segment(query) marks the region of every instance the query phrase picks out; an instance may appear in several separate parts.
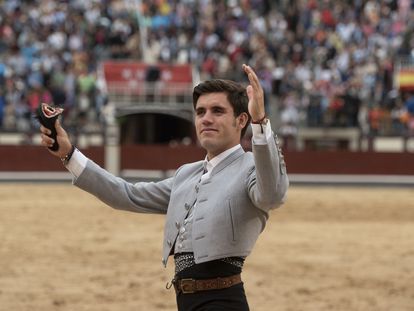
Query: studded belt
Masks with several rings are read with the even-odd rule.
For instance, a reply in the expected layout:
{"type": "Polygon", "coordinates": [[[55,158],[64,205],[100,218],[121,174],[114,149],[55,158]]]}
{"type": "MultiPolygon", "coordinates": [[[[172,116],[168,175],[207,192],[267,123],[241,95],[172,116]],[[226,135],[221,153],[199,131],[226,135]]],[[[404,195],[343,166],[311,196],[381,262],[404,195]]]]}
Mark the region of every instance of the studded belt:
{"type": "Polygon", "coordinates": [[[193,293],[201,291],[221,289],[228,288],[234,285],[238,284],[242,282],[240,273],[239,274],[227,277],[222,277],[210,279],[192,279],[188,278],[176,280],[171,281],[175,288],[176,294],[182,293],[187,294],[193,293]]]}

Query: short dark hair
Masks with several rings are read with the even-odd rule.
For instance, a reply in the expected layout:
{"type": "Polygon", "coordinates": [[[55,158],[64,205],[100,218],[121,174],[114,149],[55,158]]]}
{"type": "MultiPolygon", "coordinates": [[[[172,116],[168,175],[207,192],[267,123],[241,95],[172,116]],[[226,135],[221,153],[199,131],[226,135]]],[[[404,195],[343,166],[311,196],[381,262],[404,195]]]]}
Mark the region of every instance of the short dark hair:
{"type": "Polygon", "coordinates": [[[246,88],[241,85],[240,84],[230,80],[217,79],[213,79],[201,83],[196,86],[193,91],[193,106],[196,110],[196,105],[198,100],[201,95],[212,93],[226,93],[229,102],[233,108],[235,117],[238,117],[240,114],[245,113],[248,115],[248,120],[245,127],[241,130],[241,138],[243,137],[246,131],[251,119],[248,109],[248,98],[246,88]]]}

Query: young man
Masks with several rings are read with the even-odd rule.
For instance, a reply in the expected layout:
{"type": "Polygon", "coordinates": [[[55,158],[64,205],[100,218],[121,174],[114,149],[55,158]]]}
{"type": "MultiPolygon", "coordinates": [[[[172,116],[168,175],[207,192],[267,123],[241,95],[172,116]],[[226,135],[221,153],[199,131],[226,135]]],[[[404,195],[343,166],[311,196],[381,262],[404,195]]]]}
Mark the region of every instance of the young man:
{"type": "MultiPolygon", "coordinates": [[[[203,82],[194,88],[193,101],[195,112],[195,126],[198,140],[207,153],[205,160],[186,164],[177,169],[173,177],[159,182],[131,184],[110,174],[90,160],[72,146],[66,133],[57,121],[56,125],[59,150],[51,153],[61,158],[70,172],[74,175],[74,185],[94,195],[113,208],[137,212],[166,214],[162,263],[166,266],[169,255],[174,255],[175,275],[172,284],[176,290],[178,310],[249,310],[240,275],[244,261],[251,251],[269,216],[269,211],[283,203],[289,183],[282,154],[265,115],[263,92],[256,74],[248,65],[242,65],[251,85],[245,88],[234,82],[225,80],[214,80],[203,82]],[[253,135],[252,142],[252,152],[245,152],[239,143],[251,119],[253,135]]],[[[51,132],[41,126],[43,146],[53,146],[53,140],[47,136],[51,132]]]]}

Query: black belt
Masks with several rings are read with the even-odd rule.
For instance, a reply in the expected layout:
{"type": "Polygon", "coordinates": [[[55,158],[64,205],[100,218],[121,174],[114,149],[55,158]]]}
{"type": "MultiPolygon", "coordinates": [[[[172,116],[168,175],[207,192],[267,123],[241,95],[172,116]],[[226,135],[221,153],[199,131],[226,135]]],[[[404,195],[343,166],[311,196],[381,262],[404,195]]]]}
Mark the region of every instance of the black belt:
{"type": "Polygon", "coordinates": [[[194,279],[188,278],[173,280],[172,283],[174,286],[176,293],[177,294],[181,293],[186,294],[194,293],[196,292],[209,290],[224,289],[233,286],[242,282],[240,273],[236,275],[234,275],[227,277],[221,277],[210,279],[194,279]]]}

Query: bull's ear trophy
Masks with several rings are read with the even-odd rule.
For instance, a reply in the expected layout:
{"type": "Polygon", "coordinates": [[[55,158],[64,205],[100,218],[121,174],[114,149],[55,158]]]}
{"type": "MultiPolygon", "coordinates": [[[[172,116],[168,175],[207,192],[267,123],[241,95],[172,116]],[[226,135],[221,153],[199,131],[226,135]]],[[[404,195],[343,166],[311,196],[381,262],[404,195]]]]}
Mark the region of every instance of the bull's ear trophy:
{"type": "Polygon", "coordinates": [[[63,111],[64,109],[62,108],[54,107],[50,105],[45,103],[41,103],[38,107],[35,114],[36,119],[45,127],[51,130],[51,135],[47,135],[53,139],[54,139],[54,143],[52,147],[48,148],[53,151],[57,151],[59,148],[59,146],[56,138],[57,134],[55,127],[56,120],[63,111]]]}

